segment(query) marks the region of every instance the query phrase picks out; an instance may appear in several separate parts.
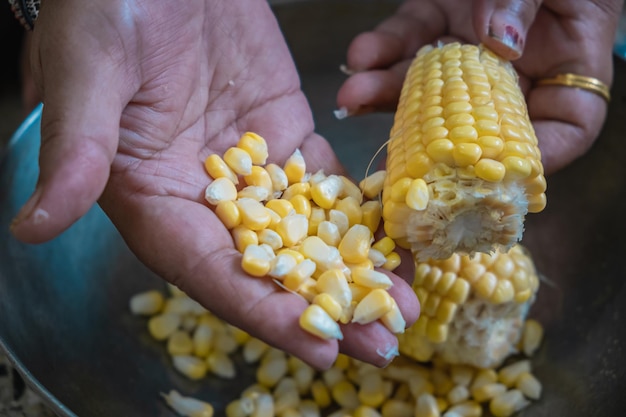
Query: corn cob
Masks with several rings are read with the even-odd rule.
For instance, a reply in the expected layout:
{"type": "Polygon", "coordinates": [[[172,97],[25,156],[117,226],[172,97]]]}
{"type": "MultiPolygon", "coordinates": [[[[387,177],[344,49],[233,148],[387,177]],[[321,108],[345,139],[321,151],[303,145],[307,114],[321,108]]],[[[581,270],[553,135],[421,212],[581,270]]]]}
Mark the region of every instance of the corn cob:
{"type": "Polygon", "coordinates": [[[452,43],[438,47],[426,46],[419,51],[406,76],[390,136],[387,152],[387,171],[382,196],[385,233],[403,247],[411,249],[420,261],[431,258],[446,259],[454,253],[490,252],[499,247],[505,251],[521,239],[526,212],[540,212],[546,205],[546,185],[537,141],[513,67],[482,46],[452,43]]]}
{"type": "MultiPolygon", "coordinates": [[[[455,254],[445,260],[432,260],[425,262],[417,262],[413,286],[422,307],[421,314],[417,322],[399,337],[401,352],[419,361],[429,361],[436,357],[453,364],[467,364],[488,369],[500,365],[505,358],[517,351],[517,345],[521,337],[525,318],[538,290],[539,282],[532,259],[524,248],[518,244],[506,253],[498,251],[491,255],[481,253],[474,256],[455,254]]],[[[530,354],[534,351],[533,347],[526,349],[530,354]]],[[[534,345],[527,336],[529,346],[534,345]]]]}

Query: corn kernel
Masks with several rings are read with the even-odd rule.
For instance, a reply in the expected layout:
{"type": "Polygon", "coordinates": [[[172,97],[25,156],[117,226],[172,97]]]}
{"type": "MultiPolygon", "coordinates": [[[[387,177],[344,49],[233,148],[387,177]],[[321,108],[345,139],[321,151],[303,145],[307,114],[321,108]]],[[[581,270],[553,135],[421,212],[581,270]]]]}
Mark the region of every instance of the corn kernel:
{"type": "Polygon", "coordinates": [[[250,154],[244,150],[236,147],[230,147],[224,154],[223,158],[226,163],[236,174],[245,176],[251,174],[252,168],[252,160],[250,154]]]}
{"type": "Polygon", "coordinates": [[[163,308],[164,302],[164,296],[158,291],[154,290],[150,290],[133,295],[130,300],[130,310],[133,314],[150,316],[158,313],[163,308]]]}
{"type": "Polygon", "coordinates": [[[283,169],[288,179],[288,183],[291,184],[298,183],[302,181],[306,172],[306,165],[302,154],[299,149],[296,149],[292,155],[286,161],[283,169]]]}
{"type": "Polygon", "coordinates": [[[235,184],[229,179],[224,177],[220,177],[212,181],[207,187],[205,191],[205,198],[208,203],[212,205],[217,205],[220,201],[229,200],[237,200],[237,190],[235,184]]]}
{"type": "Polygon", "coordinates": [[[359,187],[367,198],[373,199],[381,193],[386,175],[386,171],[381,170],[373,173],[365,178],[359,183],[359,187]]]}
{"type": "Polygon", "coordinates": [[[188,355],[172,355],[173,364],[174,368],[190,379],[195,380],[201,379],[205,377],[207,372],[207,367],[205,362],[201,359],[194,356],[188,355]]]}
{"type": "Polygon", "coordinates": [[[236,174],[232,171],[220,156],[216,154],[211,154],[205,161],[205,168],[208,174],[214,179],[221,178],[223,177],[229,179],[233,184],[238,184],[238,178],[236,174]]]}
{"type": "Polygon", "coordinates": [[[356,224],[350,228],[343,237],[338,247],[340,254],[345,261],[349,263],[359,263],[368,260],[368,253],[371,246],[372,234],[371,230],[367,227],[362,225],[356,224]]]}
{"type": "Polygon", "coordinates": [[[240,138],[237,147],[246,151],[250,155],[252,163],[256,165],[264,165],[268,157],[268,149],[267,144],[264,138],[257,134],[252,132],[245,132],[240,138]]]}
{"type": "Polygon", "coordinates": [[[181,416],[190,417],[213,417],[214,413],[214,407],[210,404],[191,397],[185,397],[173,389],[167,394],[161,394],[161,395],[169,406],[181,416]]]}
{"type": "Polygon", "coordinates": [[[319,305],[311,304],[304,311],[300,317],[300,326],[306,331],[314,335],[323,339],[343,339],[343,335],[337,323],[319,305]]]}
{"type": "Polygon", "coordinates": [[[391,310],[393,305],[391,300],[392,299],[388,292],[382,289],[374,289],[361,300],[356,306],[352,320],[352,322],[363,324],[367,324],[380,318],[391,310]]]}

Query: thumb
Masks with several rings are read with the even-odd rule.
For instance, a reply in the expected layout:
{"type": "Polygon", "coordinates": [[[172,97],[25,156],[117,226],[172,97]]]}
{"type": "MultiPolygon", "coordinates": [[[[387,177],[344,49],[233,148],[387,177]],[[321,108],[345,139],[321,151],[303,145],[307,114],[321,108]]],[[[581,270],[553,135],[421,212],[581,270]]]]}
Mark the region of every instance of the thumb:
{"type": "Polygon", "coordinates": [[[511,60],[521,58],[527,33],[535,18],[537,12],[541,6],[542,0],[476,0],[474,4],[473,17],[475,30],[480,42],[504,58],[511,60]]]}
{"type": "Polygon", "coordinates": [[[94,55],[66,48],[64,52],[53,54],[42,55],[34,73],[41,88],[44,103],[41,124],[41,144],[39,158],[39,177],[34,193],[12,222],[10,231],[20,240],[30,243],[39,243],[55,237],[86,213],[100,196],[107,182],[112,161],[117,149],[122,102],[119,94],[121,82],[111,75],[116,73],[114,65],[94,59],[94,55]]]}

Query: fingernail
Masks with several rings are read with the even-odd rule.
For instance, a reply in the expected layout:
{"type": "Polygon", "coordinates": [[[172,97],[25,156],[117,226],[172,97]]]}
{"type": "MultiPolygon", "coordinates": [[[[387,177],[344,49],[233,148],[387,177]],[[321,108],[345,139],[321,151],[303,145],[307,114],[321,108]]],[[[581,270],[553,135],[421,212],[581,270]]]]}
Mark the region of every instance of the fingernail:
{"type": "Polygon", "coordinates": [[[341,64],[339,68],[341,72],[349,76],[352,75],[358,71],[356,71],[351,69],[345,64],[341,64]]]}
{"type": "Polygon", "coordinates": [[[378,348],[377,347],[376,353],[387,361],[388,362],[384,365],[386,366],[392,362],[395,357],[399,356],[398,346],[396,345],[389,345],[382,349],[378,348]]]}
{"type": "Polygon", "coordinates": [[[341,120],[351,116],[361,115],[370,113],[374,111],[374,107],[368,106],[360,106],[354,109],[349,109],[345,107],[341,107],[341,108],[333,112],[335,116],[338,120],[341,120]]]}
{"type": "Polygon", "coordinates": [[[523,49],[524,40],[517,29],[513,26],[508,24],[502,25],[498,25],[490,24],[488,35],[495,40],[507,48],[514,52],[517,57],[521,56],[523,49]]]}
{"type": "Polygon", "coordinates": [[[37,188],[28,201],[23,206],[15,217],[11,222],[10,226],[10,230],[12,230],[27,219],[32,216],[35,224],[39,224],[43,221],[48,218],[48,213],[44,210],[40,209],[36,209],[41,197],[41,189],[37,188]]]}

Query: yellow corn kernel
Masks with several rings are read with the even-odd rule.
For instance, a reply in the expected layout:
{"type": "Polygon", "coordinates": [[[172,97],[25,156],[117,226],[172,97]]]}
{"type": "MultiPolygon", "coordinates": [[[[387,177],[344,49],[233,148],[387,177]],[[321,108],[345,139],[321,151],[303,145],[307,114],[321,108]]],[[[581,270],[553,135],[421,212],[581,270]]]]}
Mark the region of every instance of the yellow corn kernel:
{"type": "Polygon", "coordinates": [[[151,290],[133,295],[130,300],[130,310],[133,314],[151,316],[160,312],[164,304],[164,298],[161,292],[154,290],[151,290]]]}
{"type": "Polygon", "coordinates": [[[259,339],[251,338],[244,344],[242,352],[243,357],[245,362],[249,364],[255,363],[269,350],[269,345],[259,339]]]}
{"type": "Polygon", "coordinates": [[[437,403],[436,398],[432,394],[428,393],[423,393],[417,397],[416,404],[415,413],[415,417],[440,417],[440,412],[437,403]]]}
{"type": "Polygon", "coordinates": [[[251,174],[252,168],[252,160],[250,154],[244,150],[236,147],[230,147],[224,154],[223,158],[229,168],[233,170],[236,174],[244,176],[251,174]]]}
{"type": "Polygon", "coordinates": [[[256,232],[242,225],[234,227],[231,232],[236,247],[239,252],[244,253],[245,249],[250,245],[258,245],[258,236],[256,232]]]}
{"type": "Polygon", "coordinates": [[[254,410],[254,401],[250,398],[242,398],[231,401],[226,407],[225,412],[227,417],[248,417],[254,410]]]}
{"type": "Polygon", "coordinates": [[[321,239],[328,245],[335,247],[338,246],[341,241],[341,235],[338,228],[336,224],[332,223],[329,221],[323,220],[325,221],[320,222],[317,229],[317,236],[321,239]]]}
{"type": "Polygon", "coordinates": [[[208,174],[214,179],[222,178],[226,178],[230,180],[233,184],[238,184],[238,178],[237,176],[224,161],[220,156],[216,154],[211,154],[205,161],[205,168],[208,174]]]}
{"type": "Polygon", "coordinates": [[[267,171],[264,167],[254,165],[251,169],[251,174],[244,176],[245,183],[249,186],[255,186],[267,190],[269,196],[274,191],[272,179],[267,171]]]}
{"type": "Polygon", "coordinates": [[[300,243],[308,234],[308,221],[305,215],[295,214],[283,218],[276,227],[276,231],[281,237],[283,241],[283,245],[288,248],[292,247],[300,243]]]}
{"type": "Polygon", "coordinates": [[[290,185],[283,193],[281,197],[282,199],[291,200],[294,196],[298,195],[302,195],[309,199],[311,198],[311,186],[309,182],[298,182],[290,185]]]}
{"type": "Polygon", "coordinates": [[[189,355],[172,355],[173,364],[174,368],[184,375],[190,379],[194,380],[198,380],[204,378],[207,372],[207,366],[205,362],[201,359],[197,357],[189,355]]]}
{"type": "Polygon", "coordinates": [[[349,226],[352,226],[356,224],[362,224],[363,212],[360,204],[358,200],[353,197],[349,196],[342,199],[337,200],[334,208],[345,213],[348,218],[349,226]]]}
{"type": "Polygon", "coordinates": [[[197,325],[193,332],[192,340],[193,346],[193,354],[198,357],[205,358],[211,350],[212,342],[214,333],[212,327],[207,324],[201,324],[197,325]]]}
{"type": "Polygon", "coordinates": [[[289,184],[287,176],[284,170],[279,166],[272,163],[265,166],[265,169],[270,177],[272,183],[272,187],[273,191],[277,192],[283,191],[287,188],[289,184]]]}
{"type": "Polygon", "coordinates": [[[191,397],[185,397],[173,389],[167,394],[161,393],[161,395],[169,406],[181,416],[188,417],[213,417],[214,413],[214,407],[210,404],[191,397]]]}
{"type": "Polygon", "coordinates": [[[359,183],[359,187],[367,198],[373,199],[382,192],[384,181],[385,181],[386,171],[382,170],[373,173],[365,178],[359,183]]]}
{"type": "Polygon", "coordinates": [[[259,244],[265,244],[271,247],[275,251],[276,251],[283,247],[282,239],[278,233],[273,230],[269,229],[264,229],[257,232],[259,244]]]}
{"type": "Polygon", "coordinates": [[[292,155],[287,159],[283,168],[286,175],[288,179],[288,183],[291,184],[298,183],[302,181],[306,172],[306,165],[303,157],[299,149],[296,149],[292,155]]]}
{"type": "Polygon", "coordinates": [[[489,382],[481,384],[471,388],[471,393],[474,400],[480,403],[489,401],[496,396],[501,394],[507,391],[507,387],[503,384],[494,382],[489,382]]]}
{"type": "Polygon", "coordinates": [[[529,360],[521,360],[501,368],[498,372],[498,380],[506,386],[511,387],[515,385],[519,377],[524,373],[530,373],[531,369],[531,365],[529,360]]]}
{"type": "Polygon", "coordinates": [[[342,307],[337,300],[327,293],[318,293],[313,299],[312,304],[316,304],[323,308],[334,321],[338,321],[341,315],[342,311],[342,307]]]}
{"type": "Polygon", "coordinates": [[[386,236],[372,244],[372,248],[377,250],[381,252],[385,256],[389,255],[392,251],[394,251],[396,246],[395,243],[392,239],[387,236],[386,236]]]}
{"type": "Polygon", "coordinates": [[[468,399],[470,395],[470,393],[467,387],[463,385],[457,385],[449,391],[446,396],[447,400],[450,404],[457,404],[462,402],[468,399]]]}
{"type": "Polygon", "coordinates": [[[219,377],[226,379],[233,379],[236,375],[236,369],[234,364],[232,360],[229,355],[220,351],[216,350],[210,352],[206,358],[206,362],[208,370],[219,377]]]}
{"type": "Polygon", "coordinates": [[[256,372],[256,378],[258,383],[268,388],[273,388],[287,373],[288,368],[287,365],[287,359],[284,354],[272,357],[268,360],[262,360],[256,372]]]}
{"type": "Polygon", "coordinates": [[[263,247],[254,244],[250,244],[245,248],[242,259],[241,265],[243,270],[250,275],[257,277],[263,277],[269,273],[271,266],[271,262],[274,257],[273,251],[271,254],[263,247]]]}
{"type": "Polygon", "coordinates": [[[342,307],[347,308],[352,303],[352,294],[345,275],[342,270],[336,269],[332,269],[324,272],[319,276],[316,282],[316,288],[319,293],[325,293],[330,294],[333,298],[337,300],[342,307]]]}
{"type": "Polygon", "coordinates": [[[177,330],[170,335],[167,342],[167,350],[170,355],[190,355],[193,351],[193,343],[191,338],[188,332],[181,330],[177,330]]]}
{"type": "Polygon", "coordinates": [[[165,340],[178,329],[182,321],[181,315],[174,313],[162,313],[164,314],[159,314],[150,318],[148,322],[148,329],[151,336],[157,340],[165,340]]]}
{"type": "Polygon", "coordinates": [[[374,233],[376,232],[379,226],[381,220],[382,214],[382,209],[381,205],[378,201],[373,200],[365,202],[361,205],[361,211],[362,215],[361,219],[361,224],[366,226],[374,233]]]}
{"type": "Polygon", "coordinates": [[[370,248],[369,252],[368,253],[368,257],[369,261],[371,261],[373,266],[377,268],[382,266],[386,261],[386,259],[384,255],[376,249],[370,248]]]}
{"type": "Polygon", "coordinates": [[[387,255],[385,259],[385,263],[381,267],[386,270],[391,271],[395,270],[401,263],[401,259],[400,255],[396,252],[392,252],[387,255]]]}
{"type": "Polygon", "coordinates": [[[352,322],[363,324],[367,324],[380,318],[391,310],[393,306],[392,298],[387,291],[379,288],[373,290],[360,301],[358,303],[354,311],[352,322]]]}
{"type": "Polygon", "coordinates": [[[387,398],[384,389],[384,382],[380,372],[373,371],[367,373],[361,377],[359,382],[358,397],[360,404],[374,408],[378,408],[387,398]]]}
{"type": "Polygon", "coordinates": [[[341,236],[342,236],[348,231],[349,227],[349,220],[346,214],[338,210],[332,209],[328,211],[328,220],[332,223],[336,225],[338,229],[341,236]]]}
{"type": "Polygon", "coordinates": [[[318,305],[310,304],[304,311],[300,317],[299,323],[304,330],[314,335],[323,339],[343,339],[343,335],[336,321],[331,318],[325,310],[318,305]]]}
{"type": "Polygon", "coordinates": [[[356,224],[350,228],[343,237],[338,247],[340,254],[345,261],[349,263],[359,263],[368,260],[368,253],[371,246],[372,236],[371,230],[367,227],[362,225],[356,224]]]}
{"type": "Polygon", "coordinates": [[[312,276],[315,271],[316,267],[315,263],[311,259],[306,259],[299,263],[287,273],[284,277],[282,282],[285,287],[290,290],[295,291],[300,291],[300,289],[308,279],[312,276]]]}
{"type": "Polygon", "coordinates": [[[489,402],[489,411],[496,417],[508,417],[525,407],[529,404],[529,401],[525,399],[523,395],[519,390],[514,389],[496,396],[489,402]]]}
{"type": "Polygon", "coordinates": [[[290,201],[285,199],[272,199],[266,202],[265,207],[272,210],[277,213],[281,217],[285,217],[292,214],[295,214],[295,209],[290,201]]]}
{"type": "Polygon", "coordinates": [[[365,405],[361,405],[356,408],[352,414],[353,417],[380,417],[382,416],[378,411],[376,408],[365,405]]]}
{"type": "Polygon", "coordinates": [[[506,173],[506,169],[504,165],[500,162],[495,160],[484,158],[486,159],[482,159],[475,164],[475,170],[476,176],[487,181],[494,182],[498,182],[503,180],[506,173]]]}
{"type": "Polygon", "coordinates": [[[264,138],[257,134],[252,132],[245,132],[240,138],[237,147],[246,151],[250,155],[252,163],[256,165],[264,165],[268,157],[268,149],[267,144],[264,138]]]}
{"type": "Polygon", "coordinates": [[[486,384],[498,382],[498,376],[497,372],[493,369],[481,369],[478,370],[474,379],[471,384],[470,388],[473,392],[473,390],[486,384]]]}
{"type": "Polygon", "coordinates": [[[241,198],[236,201],[236,203],[241,215],[242,224],[248,228],[255,231],[265,229],[270,223],[272,219],[271,216],[264,206],[257,200],[250,198],[241,198]]]}
{"type": "Polygon", "coordinates": [[[532,356],[536,351],[539,347],[543,338],[543,328],[539,322],[533,319],[529,319],[525,321],[523,330],[521,344],[522,342],[522,350],[526,356],[532,356]]]}
{"type": "Polygon", "coordinates": [[[339,176],[331,175],[321,181],[315,184],[311,188],[311,199],[320,207],[326,209],[332,209],[343,187],[343,183],[339,176]]]}
{"type": "Polygon", "coordinates": [[[286,275],[295,268],[298,263],[298,261],[292,254],[284,252],[279,252],[272,260],[270,263],[270,269],[267,275],[280,280],[283,280],[286,275]]]}
{"type": "MultiPolygon", "coordinates": [[[[326,221],[326,213],[324,209],[317,207],[314,204],[311,208],[311,212],[309,217],[309,221],[308,234],[311,235],[318,235],[319,226],[322,222],[326,221]]],[[[332,245],[335,246],[337,245],[332,245]]]]}
{"type": "Polygon", "coordinates": [[[381,317],[381,321],[389,331],[395,334],[403,333],[406,327],[406,323],[397,304],[393,298],[391,298],[392,302],[392,306],[390,310],[381,317]]]}
{"type": "Polygon", "coordinates": [[[523,372],[517,379],[515,386],[518,390],[522,392],[526,397],[531,399],[538,400],[541,396],[542,386],[538,379],[529,372],[523,372]]]}
{"type": "Polygon", "coordinates": [[[235,184],[229,179],[224,177],[220,177],[212,181],[207,187],[205,191],[205,198],[208,203],[212,205],[217,205],[220,201],[229,200],[237,200],[237,190],[235,184]]]}
{"type": "Polygon", "coordinates": [[[406,198],[405,202],[408,207],[414,210],[423,210],[427,207],[429,199],[429,190],[427,184],[422,178],[418,178],[412,181],[407,191],[406,198]]]}
{"type": "Polygon", "coordinates": [[[351,269],[352,273],[351,276],[354,283],[365,287],[372,288],[379,288],[386,289],[390,288],[394,284],[391,280],[386,274],[370,269],[360,267],[356,267],[351,269]]]}
{"type": "Polygon", "coordinates": [[[303,195],[299,194],[300,195],[296,195],[289,200],[292,204],[296,213],[301,214],[308,218],[310,217],[312,208],[310,200],[303,195]]]}
{"type": "Polygon", "coordinates": [[[317,379],[312,382],[311,387],[311,395],[314,401],[318,404],[320,408],[325,408],[329,406],[332,401],[330,391],[327,385],[321,380],[317,379]]]}
{"type": "Polygon", "coordinates": [[[331,391],[331,395],[335,402],[341,407],[348,409],[356,409],[359,405],[359,399],[357,391],[355,387],[351,382],[346,379],[343,379],[332,386],[331,391]]]}
{"type": "Polygon", "coordinates": [[[241,224],[241,215],[238,207],[236,203],[232,200],[223,200],[218,202],[215,211],[216,214],[225,227],[230,230],[237,226],[241,224]]]}
{"type": "Polygon", "coordinates": [[[471,417],[481,417],[483,414],[483,409],[480,404],[472,400],[468,400],[451,406],[452,407],[447,408],[446,413],[449,413],[450,416],[471,417]]]}

